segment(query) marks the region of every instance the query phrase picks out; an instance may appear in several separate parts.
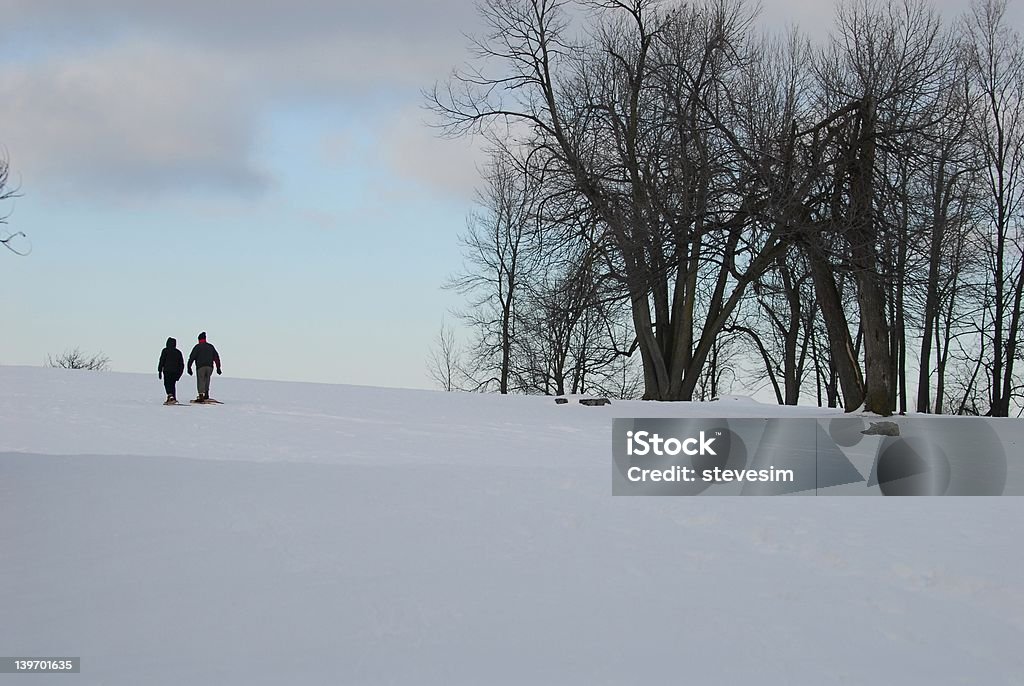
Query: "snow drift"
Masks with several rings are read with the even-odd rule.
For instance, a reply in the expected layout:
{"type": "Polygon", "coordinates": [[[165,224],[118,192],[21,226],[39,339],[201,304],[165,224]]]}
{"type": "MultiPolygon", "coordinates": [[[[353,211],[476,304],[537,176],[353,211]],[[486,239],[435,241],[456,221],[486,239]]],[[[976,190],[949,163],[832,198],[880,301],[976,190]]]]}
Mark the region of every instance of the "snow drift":
{"type": "MultiPolygon", "coordinates": [[[[0,655],[82,657],[81,675],[0,676],[0,683],[69,684],[604,684],[673,683],[1024,683],[1024,584],[1021,580],[1024,503],[1018,498],[612,498],[610,485],[611,419],[617,416],[818,416],[827,412],[750,403],[557,405],[548,398],[504,397],[214,378],[212,394],[226,405],[165,407],[157,376],[0,367],[0,655]]],[[[1021,446],[1021,423],[1004,423],[1011,442],[1021,446]]],[[[192,390],[187,376],[178,386],[182,399],[192,390]]]]}

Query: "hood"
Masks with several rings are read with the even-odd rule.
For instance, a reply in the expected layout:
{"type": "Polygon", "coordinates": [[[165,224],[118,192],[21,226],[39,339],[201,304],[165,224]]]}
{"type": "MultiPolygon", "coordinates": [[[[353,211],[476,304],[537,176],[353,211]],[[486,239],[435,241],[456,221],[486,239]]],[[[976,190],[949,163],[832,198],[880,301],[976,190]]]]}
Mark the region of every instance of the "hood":
{"type": "Polygon", "coordinates": [[[169,337],[167,340],[166,345],[167,348],[176,348],[176,339],[174,338],[169,337]]]}

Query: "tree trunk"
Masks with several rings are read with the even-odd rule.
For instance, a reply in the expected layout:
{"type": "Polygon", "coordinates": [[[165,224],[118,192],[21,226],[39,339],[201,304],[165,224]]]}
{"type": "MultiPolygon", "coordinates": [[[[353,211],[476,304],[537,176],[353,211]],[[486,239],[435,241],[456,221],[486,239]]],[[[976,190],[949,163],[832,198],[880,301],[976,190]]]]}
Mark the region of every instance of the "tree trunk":
{"type": "Polygon", "coordinates": [[[863,100],[855,130],[855,146],[849,170],[850,178],[850,226],[848,230],[851,244],[851,256],[858,286],[861,322],[864,333],[865,386],[864,395],[864,410],[882,415],[892,415],[892,364],[890,346],[890,333],[886,313],[886,304],[876,247],[876,227],[873,216],[873,181],[875,157],[875,112],[873,99],[869,97],[863,100]]]}
{"type": "MultiPolygon", "coordinates": [[[[833,274],[833,268],[820,247],[812,243],[806,249],[817,300],[828,336],[831,365],[842,392],[844,406],[850,411],[856,410],[864,402],[864,381],[854,352],[849,326],[833,274]]],[[[829,406],[834,407],[835,394],[833,390],[829,395],[829,406]]],[[[811,241],[815,243],[818,239],[812,236],[811,241]]]]}

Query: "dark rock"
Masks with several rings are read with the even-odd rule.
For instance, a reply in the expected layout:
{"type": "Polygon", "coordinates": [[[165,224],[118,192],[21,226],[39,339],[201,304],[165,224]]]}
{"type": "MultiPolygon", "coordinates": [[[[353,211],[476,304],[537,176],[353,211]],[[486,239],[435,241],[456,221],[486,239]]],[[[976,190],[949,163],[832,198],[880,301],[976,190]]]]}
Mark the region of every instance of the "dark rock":
{"type": "Polygon", "coordinates": [[[567,398],[557,397],[559,398],[555,398],[556,405],[557,404],[566,404],[569,402],[567,398]]]}
{"type": "Polygon", "coordinates": [[[888,421],[883,421],[881,422],[872,422],[868,428],[860,433],[867,435],[900,436],[900,430],[897,423],[888,421]]]}
{"type": "Polygon", "coordinates": [[[609,405],[611,401],[606,398],[596,398],[592,399],[580,399],[579,403],[586,406],[600,406],[609,405]]]}

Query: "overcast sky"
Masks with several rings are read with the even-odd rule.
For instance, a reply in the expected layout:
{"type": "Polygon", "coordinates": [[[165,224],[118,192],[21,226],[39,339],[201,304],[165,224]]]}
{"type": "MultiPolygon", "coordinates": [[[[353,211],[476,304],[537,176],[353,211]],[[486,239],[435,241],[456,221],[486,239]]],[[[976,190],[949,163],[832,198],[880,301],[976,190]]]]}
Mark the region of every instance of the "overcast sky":
{"type": "MultiPolygon", "coordinates": [[[[204,329],[221,351],[226,373],[248,377],[429,388],[424,362],[443,315],[460,301],[439,286],[461,263],[457,238],[470,208],[477,156],[470,141],[439,140],[426,125],[419,92],[466,58],[464,33],[475,30],[475,13],[470,0],[389,0],[346,2],[335,0],[175,0],[0,0],[0,140],[23,196],[0,210],[11,213],[6,230],[28,233],[33,253],[23,258],[0,252],[0,364],[38,365],[70,346],[108,354],[116,371],[153,371],[165,337],[175,336],[186,349],[204,329]]],[[[762,21],[774,29],[796,22],[813,32],[828,28],[832,3],[764,0],[762,21]]],[[[952,14],[967,5],[943,0],[935,5],[952,14]]]]}

